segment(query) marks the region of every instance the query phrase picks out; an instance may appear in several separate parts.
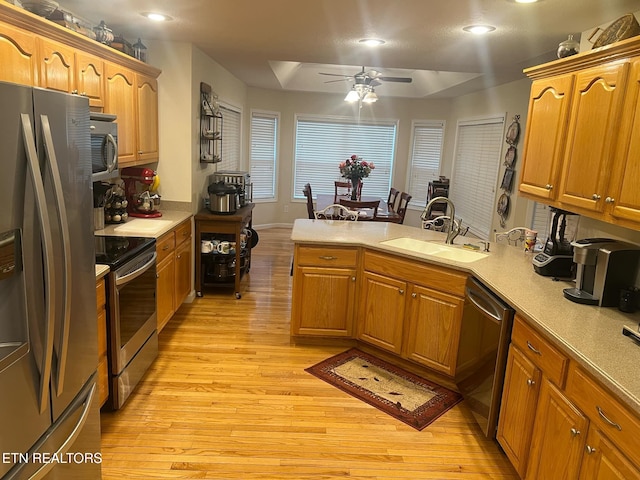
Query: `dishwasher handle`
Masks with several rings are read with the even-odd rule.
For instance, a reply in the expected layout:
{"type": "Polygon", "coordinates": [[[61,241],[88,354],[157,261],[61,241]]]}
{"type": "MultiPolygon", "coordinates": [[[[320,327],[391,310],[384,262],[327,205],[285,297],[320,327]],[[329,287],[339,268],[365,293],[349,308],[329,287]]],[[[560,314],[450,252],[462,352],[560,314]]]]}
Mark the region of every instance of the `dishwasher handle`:
{"type": "Polygon", "coordinates": [[[468,282],[465,289],[467,299],[477,308],[496,322],[502,322],[510,308],[506,306],[498,299],[494,295],[487,291],[475,282],[468,282]],[[473,283],[470,287],[469,283],[473,283]]]}

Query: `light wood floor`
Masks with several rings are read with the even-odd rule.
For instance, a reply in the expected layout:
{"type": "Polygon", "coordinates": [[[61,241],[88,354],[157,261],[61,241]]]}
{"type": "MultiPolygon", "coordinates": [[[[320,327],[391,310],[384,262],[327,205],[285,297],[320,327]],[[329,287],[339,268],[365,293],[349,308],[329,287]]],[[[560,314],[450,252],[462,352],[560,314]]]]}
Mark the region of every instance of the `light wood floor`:
{"type": "Polygon", "coordinates": [[[304,372],[305,368],[347,348],[343,346],[293,345],[289,337],[292,246],[288,229],[259,230],[260,242],[254,251],[250,274],[243,282],[242,300],[236,300],[231,290],[220,292],[205,291],[205,296],[182,306],[160,335],[160,355],[123,409],[117,412],[102,414],[103,479],[205,478],[210,479],[277,479],[290,480],[347,478],[356,479],[517,479],[516,475],[495,441],[486,441],[463,402],[420,432],[304,372]]]}

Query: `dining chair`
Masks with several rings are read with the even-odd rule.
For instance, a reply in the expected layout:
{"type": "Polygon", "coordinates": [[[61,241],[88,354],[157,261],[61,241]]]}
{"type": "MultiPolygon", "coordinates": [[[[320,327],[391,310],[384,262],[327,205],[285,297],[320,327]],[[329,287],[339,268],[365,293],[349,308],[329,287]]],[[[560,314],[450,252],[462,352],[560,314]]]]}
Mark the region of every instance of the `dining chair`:
{"type": "Polygon", "coordinates": [[[400,195],[400,199],[398,205],[396,213],[398,214],[398,218],[394,220],[394,223],[403,224],[407,208],[410,201],[412,197],[409,193],[403,192],[400,195]]]}
{"type": "Polygon", "coordinates": [[[303,188],[303,193],[307,199],[307,206],[308,218],[311,219],[315,219],[313,201],[311,187],[309,183],[307,183],[303,188]]]}
{"type": "Polygon", "coordinates": [[[335,198],[342,196],[346,197],[351,195],[351,190],[352,186],[350,181],[334,181],[334,192],[335,198]]]}
{"type": "Polygon", "coordinates": [[[372,220],[376,220],[380,202],[378,200],[368,201],[357,201],[346,199],[341,198],[339,201],[340,204],[354,211],[365,213],[371,210],[373,215],[367,215],[360,219],[372,220]]]}
{"type": "Polygon", "coordinates": [[[336,220],[353,221],[357,221],[359,217],[359,213],[357,211],[353,211],[342,205],[338,204],[332,204],[319,211],[315,211],[315,219],[328,220],[336,220]]]}
{"type": "Polygon", "coordinates": [[[392,187],[391,186],[389,193],[388,200],[387,198],[387,203],[389,211],[391,211],[395,212],[396,207],[395,207],[400,191],[392,187]]]}

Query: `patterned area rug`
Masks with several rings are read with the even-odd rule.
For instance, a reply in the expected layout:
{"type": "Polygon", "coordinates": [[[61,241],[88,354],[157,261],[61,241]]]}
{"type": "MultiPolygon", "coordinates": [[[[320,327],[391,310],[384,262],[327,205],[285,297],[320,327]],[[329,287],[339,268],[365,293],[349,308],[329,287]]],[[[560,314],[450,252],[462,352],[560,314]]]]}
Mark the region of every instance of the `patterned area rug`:
{"type": "Polygon", "coordinates": [[[305,369],[307,372],[392,416],[418,430],[423,429],[463,399],[461,395],[455,392],[420,377],[359,350],[354,348],[305,369]]]}

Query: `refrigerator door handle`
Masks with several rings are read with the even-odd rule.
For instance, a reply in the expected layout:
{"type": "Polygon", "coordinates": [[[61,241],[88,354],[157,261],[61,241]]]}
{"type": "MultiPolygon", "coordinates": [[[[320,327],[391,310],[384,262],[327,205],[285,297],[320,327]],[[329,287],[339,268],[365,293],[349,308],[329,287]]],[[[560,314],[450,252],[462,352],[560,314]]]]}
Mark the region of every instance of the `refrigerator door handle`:
{"type": "Polygon", "coordinates": [[[45,412],[49,402],[49,386],[51,373],[56,304],[56,299],[54,294],[53,241],[47,207],[46,197],[35,145],[35,139],[30,116],[23,113],[21,117],[23,141],[27,158],[28,169],[32,180],[38,215],[43,252],[46,295],[44,336],[44,352],[41,360],[40,371],[40,387],[39,410],[41,414],[45,412]]]}
{"type": "Polygon", "coordinates": [[[49,161],[48,165],[50,169],[54,188],[55,205],[57,210],[62,241],[64,270],[63,297],[63,317],[61,327],[60,343],[58,349],[56,375],[56,393],[59,397],[63,392],[67,358],[71,311],[71,289],[72,273],[69,224],[64,199],[64,193],[50,126],[48,115],[41,115],[40,119],[42,127],[45,153],[49,161]]]}

